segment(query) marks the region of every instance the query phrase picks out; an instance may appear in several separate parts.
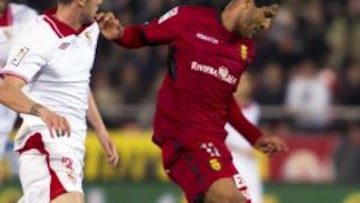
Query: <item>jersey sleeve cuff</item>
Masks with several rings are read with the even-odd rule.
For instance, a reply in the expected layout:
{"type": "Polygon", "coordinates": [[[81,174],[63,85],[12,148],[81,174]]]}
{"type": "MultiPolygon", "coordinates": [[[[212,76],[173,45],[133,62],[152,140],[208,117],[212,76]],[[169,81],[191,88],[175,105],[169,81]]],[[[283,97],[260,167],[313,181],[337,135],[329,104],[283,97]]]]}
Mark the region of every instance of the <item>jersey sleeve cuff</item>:
{"type": "Polygon", "coordinates": [[[30,80],[24,75],[13,71],[8,71],[4,70],[6,71],[1,71],[0,73],[0,77],[3,78],[6,76],[13,76],[18,78],[22,80],[27,84],[28,84],[30,80]]]}

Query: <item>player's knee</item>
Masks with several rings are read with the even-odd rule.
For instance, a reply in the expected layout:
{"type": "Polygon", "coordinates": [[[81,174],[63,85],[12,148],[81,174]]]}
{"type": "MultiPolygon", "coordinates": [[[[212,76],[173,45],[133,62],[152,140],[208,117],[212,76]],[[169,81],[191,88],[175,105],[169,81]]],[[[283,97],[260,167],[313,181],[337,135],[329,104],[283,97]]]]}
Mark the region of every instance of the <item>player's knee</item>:
{"type": "Polygon", "coordinates": [[[205,199],[205,203],[246,203],[246,198],[237,190],[222,190],[224,191],[219,191],[215,193],[209,194],[205,199]]]}
{"type": "Polygon", "coordinates": [[[247,201],[247,199],[243,196],[241,192],[237,190],[233,196],[232,197],[231,203],[246,203],[247,201]]]}
{"type": "Polygon", "coordinates": [[[50,202],[51,203],[70,203],[68,202],[75,203],[85,203],[84,198],[82,194],[77,192],[69,192],[71,193],[66,193],[59,196],[50,202]]]}
{"type": "Polygon", "coordinates": [[[234,184],[233,180],[229,178],[225,178],[217,180],[213,183],[207,192],[205,196],[205,203],[246,203],[246,199],[242,194],[236,187],[234,184]]]}

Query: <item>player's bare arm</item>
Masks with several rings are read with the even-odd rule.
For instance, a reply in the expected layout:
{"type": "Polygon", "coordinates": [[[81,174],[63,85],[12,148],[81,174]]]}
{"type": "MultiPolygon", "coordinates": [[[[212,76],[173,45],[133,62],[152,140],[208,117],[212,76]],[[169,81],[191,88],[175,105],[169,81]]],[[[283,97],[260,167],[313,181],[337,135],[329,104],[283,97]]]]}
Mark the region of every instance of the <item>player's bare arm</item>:
{"type": "Polygon", "coordinates": [[[11,109],[19,113],[29,114],[40,117],[45,123],[48,127],[52,136],[54,137],[54,131],[56,134],[56,136],[60,136],[69,135],[71,130],[68,121],[63,117],[53,112],[41,105],[33,101],[29,98],[22,92],[22,88],[26,85],[25,81],[17,77],[11,76],[5,76],[4,80],[0,82],[0,102],[11,109]]]}
{"type": "Polygon", "coordinates": [[[99,25],[101,30],[102,35],[109,40],[114,40],[122,37],[124,29],[124,27],[120,24],[119,20],[115,18],[114,14],[110,12],[106,13],[99,13],[95,18],[99,25]]]}
{"type": "Polygon", "coordinates": [[[107,157],[108,164],[112,166],[112,167],[116,167],[118,163],[119,157],[118,152],[114,143],[111,139],[108,132],[102,119],[95,101],[93,95],[90,90],[89,95],[89,107],[87,111],[87,118],[90,123],[95,130],[98,139],[106,153],[107,157]]]}

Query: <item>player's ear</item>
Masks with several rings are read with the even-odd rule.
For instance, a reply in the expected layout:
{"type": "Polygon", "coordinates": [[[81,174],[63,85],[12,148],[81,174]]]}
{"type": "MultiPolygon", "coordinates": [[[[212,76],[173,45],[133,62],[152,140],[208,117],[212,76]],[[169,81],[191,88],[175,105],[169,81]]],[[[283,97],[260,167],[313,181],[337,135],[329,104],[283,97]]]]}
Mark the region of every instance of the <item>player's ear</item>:
{"type": "Polygon", "coordinates": [[[78,0],[78,4],[81,6],[84,6],[87,0],[78,0]]]}

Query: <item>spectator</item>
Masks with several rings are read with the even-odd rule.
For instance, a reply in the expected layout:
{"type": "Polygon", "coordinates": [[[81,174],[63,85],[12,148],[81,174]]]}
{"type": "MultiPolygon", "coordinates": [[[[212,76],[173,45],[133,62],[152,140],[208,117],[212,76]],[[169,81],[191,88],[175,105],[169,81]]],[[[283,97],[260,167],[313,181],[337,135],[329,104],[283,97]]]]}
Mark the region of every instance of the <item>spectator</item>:
{"type": "Polygon", "coordinates": [[[291,78],[287,87],[286,98],[286,105],[289,111],[294,117],[295,122],[295,126],[300,130],[324,130],[328,127],[330,120],[329,114],[331,102],[331,96],[330,91],[325,82],[319,76],[316,65],[314,61],[310,59],[304,59],[298,66],[292,79],[291,78]]]}
{"type": "Polygon", "coordinates": [[[259,102],[260,104],[265,105],[282,105],[284,101],[284,76],[282,70],[281,65],[277,63],[269,63],[264,69],[260,77],[259,82],[255,91],[255,100],[259,102]]]}
{"type": "Polygon", "coordinates": [[[345,136],[337,150],[335,156],[335,164],[337,176],[338,181],[355,182],[360,182],[360,175],[359,171],[360,165],[360,122],[354,122],[349,124],[348,134],[345,136]]]}
{"type": "Polygon", "coordinates": [[[350,106],[360,105],[360,91],[359,93],[360,87],[360,65],[358,64],[353,63],[351,64],[350,64],[348,69],[345,72],[345,74],[343,80],[341,80],[341,84],[340,95],[341,103],[345,105],[352,105],[350,106]]]}

